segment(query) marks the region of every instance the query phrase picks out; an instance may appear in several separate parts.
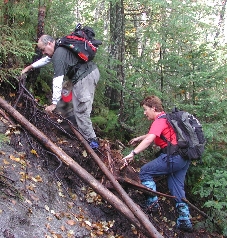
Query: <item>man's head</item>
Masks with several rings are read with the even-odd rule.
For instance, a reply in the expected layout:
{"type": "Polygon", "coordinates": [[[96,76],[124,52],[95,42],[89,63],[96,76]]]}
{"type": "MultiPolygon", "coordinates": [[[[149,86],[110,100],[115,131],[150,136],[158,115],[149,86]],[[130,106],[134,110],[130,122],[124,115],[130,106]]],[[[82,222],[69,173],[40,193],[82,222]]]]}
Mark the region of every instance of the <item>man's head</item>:
{"type": "Polygon", "coordinates": [[[48,35],[42,35],[38,41],[38,45],[37,43],[38,48],[42,51],[42,54],[49,56],[51,58],[53,55],[54,54],[55,42],[54,38],[48,35]]]}

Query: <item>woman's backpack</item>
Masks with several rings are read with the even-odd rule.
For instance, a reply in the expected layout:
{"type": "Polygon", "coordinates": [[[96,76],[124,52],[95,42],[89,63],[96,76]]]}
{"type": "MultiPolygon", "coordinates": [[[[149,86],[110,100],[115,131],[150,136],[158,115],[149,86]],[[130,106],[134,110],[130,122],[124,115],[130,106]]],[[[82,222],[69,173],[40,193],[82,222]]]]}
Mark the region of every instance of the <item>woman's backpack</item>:
{"type": "MultiPolygon", "coordinates": [[[[169,124],[174,130],[176,134],[177,138],[177,152],[183,157],[187,159],[194,160],[202,159],[201,158],[201,157],[204,151],[205,145],[205,137],[203,131],[202,126],[196,117],[195,117],[189,113],[181,110],[179,110],[175,107],[172,111],[171,113],[168,113],[158,118],[166,118],[169,124]]],[[[161,138],[166,141],[167,141],[169,147],[172,144],[162,135],[161,134],[161,138]]]]}

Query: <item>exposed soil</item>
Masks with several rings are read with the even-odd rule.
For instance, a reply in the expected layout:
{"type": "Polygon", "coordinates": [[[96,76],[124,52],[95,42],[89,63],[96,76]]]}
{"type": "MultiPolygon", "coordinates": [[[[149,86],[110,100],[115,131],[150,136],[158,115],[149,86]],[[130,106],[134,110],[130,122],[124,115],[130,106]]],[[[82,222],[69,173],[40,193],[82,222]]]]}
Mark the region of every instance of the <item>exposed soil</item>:
{"type": "MultiPolygon", "coordinates": [[[[103,201],[101,197],[85,184],[71,171],[67,167],[63,165],[58,169],[59,163],[55,158],[48,158],[44,155],[40,155],[38,150],[33,149],[28,157],[23,151],[17,151],[7,143],[1,143],[0,152],[0,181],[1,185],[0,196],[0,237],[17,238],[68,237],[123,237],[137,237],[133,232],[128,222],[108,205],[103,201]]],[[[80,155],[81,164],[91,164],[90,157],[87,158],[80,155]]]]}
{"type": "MultiPolygon", "coordinates": [[[[17,126],[12,127],[6,119],[1,116],[0,127],[0,134],[9,134],[10,142],[0,142],[0,234],[0,238],[87,238],[89,237],[122,238],[147,237],[140,231],[136,230],[134,226],[123,216],[105,201],[88,186],[53,154],[49,152],[25,131],[17,126]]],[[[124,183],[124,187],[130,197],[142,208],[158,231],[165,237],[205,238],[212,237],[224,237],[216,233],[210,233],[209,228],[212,224],[203,217],[195,210],[191,208],[192,221],[194,225],[194,233],[186,233],[175,229],[176,216],[173,199],[164,197],[160,197],[161,212],[153,216],[145,210],[144,206],[145,196],[142,192],[124,183]]],[[[107,180],[93,160],[91,156],[86,153],[81,143],[74,137],[57,129],[55,125],[48,120],[46,121],[40,120],[36,113],[36,118],[32,122],[79,164],[96,178],[110,189],[107,180]]],[[[165,177],[157,179],[157,185],[158,191],[169,194],[166,184],[166,179],[165,177]]],[[[137,172],[141,164],[132,164],[134,171],[124,170],[125,175],[133,179],[137,179],[137,172]]],[[[110,146],[110,154],[115,158],[121,157],[120,149],[115,146],[110,146]]],[[[98,154],[100,158],[104,158],[102,149],[98,154]]],[[[24,107],[19,109],[23,113],[24,107]]],[[[119,167],[114,169],[118,170],[121,165],[119,163],[119,167]]]]}

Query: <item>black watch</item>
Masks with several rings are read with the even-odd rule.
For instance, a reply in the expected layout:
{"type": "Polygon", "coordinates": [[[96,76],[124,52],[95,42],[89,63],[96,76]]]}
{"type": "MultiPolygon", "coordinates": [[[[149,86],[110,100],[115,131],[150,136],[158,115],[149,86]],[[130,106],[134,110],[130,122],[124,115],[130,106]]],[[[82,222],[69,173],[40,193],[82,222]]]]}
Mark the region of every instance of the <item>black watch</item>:
{"type": "Polygon", "coordinates": [[[133,156],[137,155],[133,149],[131,152],[133,155],[133,156]]]}

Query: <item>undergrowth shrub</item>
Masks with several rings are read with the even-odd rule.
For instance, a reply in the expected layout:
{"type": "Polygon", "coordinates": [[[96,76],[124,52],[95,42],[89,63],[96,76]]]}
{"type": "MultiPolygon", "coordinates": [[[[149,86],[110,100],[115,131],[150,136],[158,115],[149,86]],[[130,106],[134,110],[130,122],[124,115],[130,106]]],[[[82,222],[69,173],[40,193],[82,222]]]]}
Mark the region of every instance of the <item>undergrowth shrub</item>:
{"type": "Polygon", "coordinates": [[[207,229],[215,229],[222,232],[223,235],[227,235],[227,226],[226,222],[227,216],[227,151],[226,147],[227,143],[226,132],[227,134],[226,125],[226,120],[223,116],[223,119],[219,121],[210,123],[205,123],[203,124],[205,135],[207,142],[205,152],[202,161],[204,162],[201,164],[190,168],[187,178],[187,185],[189,186],[192,193],[198,199],[202,201],[202,205],[209,215],[209,219],[204,224],[207,229]]]}

